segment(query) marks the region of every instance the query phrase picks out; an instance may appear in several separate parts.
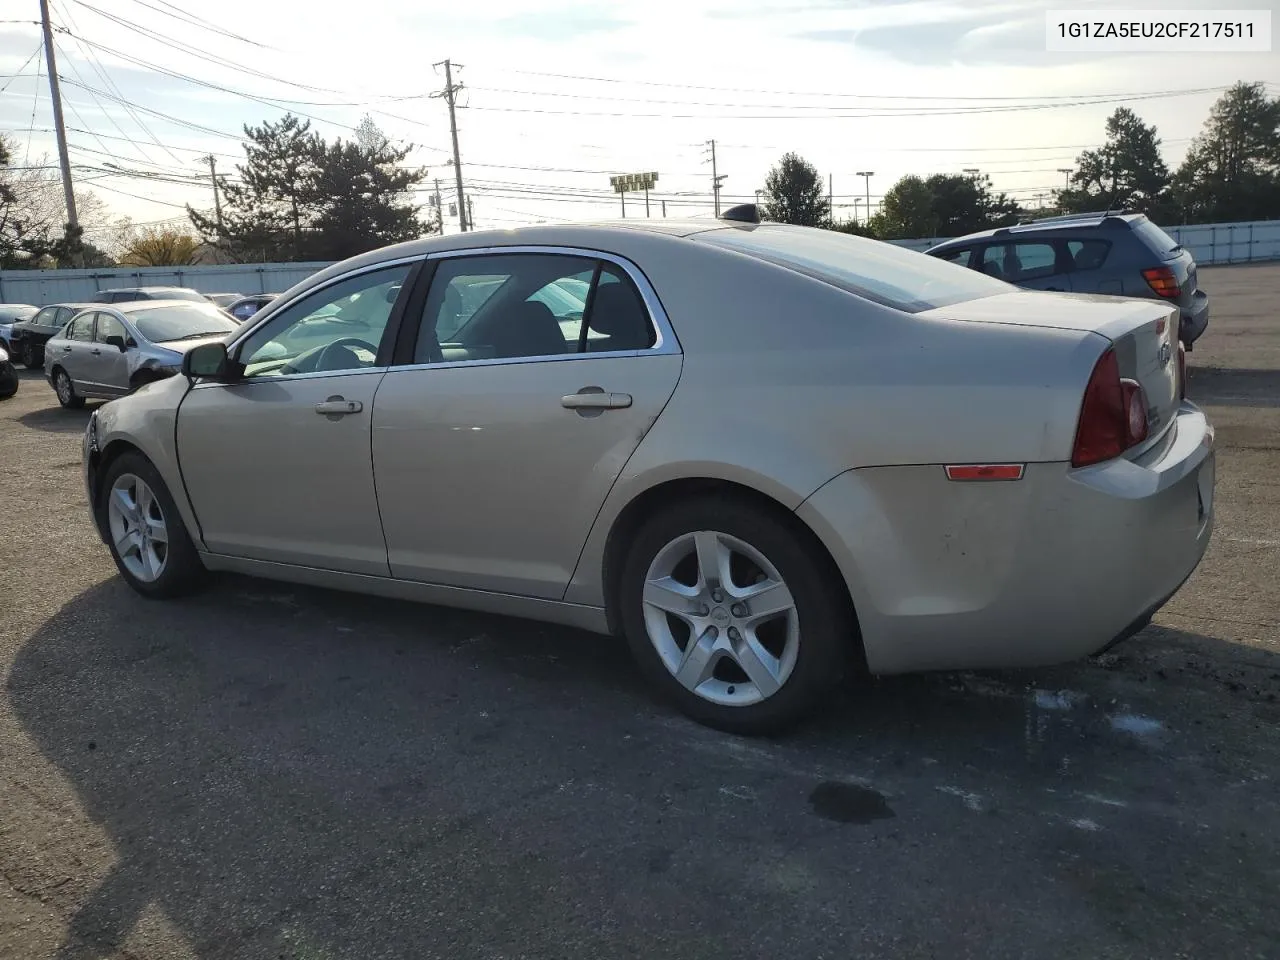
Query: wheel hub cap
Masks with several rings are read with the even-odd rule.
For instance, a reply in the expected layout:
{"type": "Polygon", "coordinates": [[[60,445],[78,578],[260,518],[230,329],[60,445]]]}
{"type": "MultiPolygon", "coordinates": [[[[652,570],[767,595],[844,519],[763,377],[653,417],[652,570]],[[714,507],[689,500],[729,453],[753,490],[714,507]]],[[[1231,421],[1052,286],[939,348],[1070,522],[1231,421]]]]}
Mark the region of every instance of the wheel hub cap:
{"type": "Polygon", "coordinates": [[[107,515],[113,550],[129,573],[141,582],[153,582],[161,576],[167,563],[168,545],[166,521],[160,503],[147,483],[135,475],[126,473],[117,478],[108,494],[107,515]]]}
{"type": "Polygon", "coordinates": [[[665,666],[686,689],[715,704],[744,707],[770,697],[784,685],[794,668],[800,640],[798,617],[793,597],[778,572],[763,554],[745,541],[717,531],[699,531],[676,538],[658,552],[647,573],[642,600],[647,633],[665,666]]]}

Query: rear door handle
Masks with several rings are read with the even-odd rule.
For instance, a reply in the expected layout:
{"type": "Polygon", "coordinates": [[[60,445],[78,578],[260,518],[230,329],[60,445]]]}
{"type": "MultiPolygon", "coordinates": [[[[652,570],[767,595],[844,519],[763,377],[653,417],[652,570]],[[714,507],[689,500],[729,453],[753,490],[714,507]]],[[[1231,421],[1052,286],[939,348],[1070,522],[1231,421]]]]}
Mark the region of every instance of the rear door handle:
{"type": "Polygon", "coordinates": [[[333,396],[324,401],[316,404],[314,409],[317,414],[329,416],[342,416],[361,412],[363,408],[362,402],[355,400],[346,400],[340,396],[333,396]]]}
{"type": "Polygon", "coordinates": [[[61,352],[68,353],[72,351],[72,347],[69,345],[64,345],[61,352]]]}
{"type": "Polygon", "coordinates": [[[591,390],[585,388],[578,393],[561,397],[561,405],[568,409],[618,409],[630,407],[632,403],[631,395],[623,393],[609,393],[599,389],[591,390]]]}
{"type": "Polygon", "coordinates": [[[91,354],[97,356],[97,355],[101,355],[101,349],[99,348],[94,348],[91,352],[91,354]]]}

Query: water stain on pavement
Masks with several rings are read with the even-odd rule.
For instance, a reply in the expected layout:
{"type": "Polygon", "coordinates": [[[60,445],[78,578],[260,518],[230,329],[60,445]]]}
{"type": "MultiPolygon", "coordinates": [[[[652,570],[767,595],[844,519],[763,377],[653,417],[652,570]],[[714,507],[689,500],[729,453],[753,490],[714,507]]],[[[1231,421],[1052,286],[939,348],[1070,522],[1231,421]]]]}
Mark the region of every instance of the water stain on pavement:
{"type": "Polygon", "coordinates": [[[823,818],[843,823],[866,824],[878,819],[892,818],[896,815],[888,805],[883,795],[877,791],[853,784],[835,781],[824,781],[815,788],[809,798],[814,813],[823,818]]]}

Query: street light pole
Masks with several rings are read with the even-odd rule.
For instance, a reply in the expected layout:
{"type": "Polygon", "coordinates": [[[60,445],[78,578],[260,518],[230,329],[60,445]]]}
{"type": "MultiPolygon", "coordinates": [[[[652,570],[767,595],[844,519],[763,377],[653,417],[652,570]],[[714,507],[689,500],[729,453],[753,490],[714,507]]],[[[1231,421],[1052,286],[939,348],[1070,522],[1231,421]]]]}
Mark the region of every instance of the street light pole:
{"type": "Polygon", "coordinates": [[[876,175],[871,171],[860,171],[855,174],[864,178],[866,197],[866,216],[869,222],[871,206],[870,201],[869,183],[870,177],[876,175]]]}

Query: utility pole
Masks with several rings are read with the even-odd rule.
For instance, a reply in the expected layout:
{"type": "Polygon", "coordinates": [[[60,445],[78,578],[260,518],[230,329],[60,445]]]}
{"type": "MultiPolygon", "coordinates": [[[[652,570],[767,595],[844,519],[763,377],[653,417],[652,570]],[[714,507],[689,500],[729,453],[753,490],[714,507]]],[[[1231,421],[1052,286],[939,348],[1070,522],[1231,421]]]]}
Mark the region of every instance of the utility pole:
{"type": "Polygon", "coordinates": [[[859,171],[855,175],[864,177],[866,198],[865,203],[865,207],[867,222],[869,222],[871,215],[871,208],[869,186],[869,181],[870,177],[876,175],[871,171],[859,171]]]}
{"type": "Polygon", "coordinates": [[[48,0],[40,0],[40,5],[47,69],[52,102],[56,136],[67,216],[68,233],[78,232],[79,223],[76,207],[64,124],[60,91],[48,4],[48,0]]]}
{"type": "Polygon", "coordinates": [[[1070,190],[1070,179],[1073,169],[1071,168],[1058,168],[1058,172],[1063,173],[1065,178],[1064,190],[1070,190]]]}
{"type": "Polygon", "coordinates": [[[649,191],[647,186],[644,191],[645,202],[646,218],[650,217],[649,191]]]}
{"type": "Polygon", "coordinates": [[[223,220],[220,202],[220,198],[216,176],[216,158],[211,154],[202,159],[206,161],[209,165],[215,204],[215,215],[219,234],[223,234],[223,220]]]}
{"type": "Polygon", "coordinates": [[[474,229],[474,219],[472,203],[472,197],[468,196],[466,200],[467,212],[467,221],[471,229],[474,229]]]}
{"type": "Polygon", "coordinates": [[[438,228],[441,235],[443,235],[443,214],[442,201],[440,187],[440,180],[438,177],[434,179],[435,188],[434,199],[434,205],[436,209],[438,218],[438,228]]]}
{"type": "Polygon", "coordinates": [[[457,206],[461,232],[467,232],[469,228],[467,206],[464,194],[456,120],[456,95],[462,88],[462,84],[455,85],[452,80],[451,70],[452,66],[450,59],[434,64],[437,68],[443,64],[446,76],[446,85],[441,93],[432,95],[433,97],[442,96],[446,101],[449,113],[457,194],[457,206]]]}
{"type": "Polygon", "coordinates": [[[725,179],[727,175],[718,175],[717,169],[716,148],[716,141],[713,139],[707,142],[710,152],[710,162],[712,166],[713,193],[714,201],[714,213],[717,218],[720,216],[720,200],[721,182],[725,179]]]}
{"type": "Polygon", "coordinates": [[[662,209],[662,214],[663,218],[667,218],[666,203],[665,199],[661,201],[662,209]]]}
{"type": "Polygon", "coordinates": [[[834,222],[833,190],[833,175],[829,173],[828,178],[828,216],[834,222]]]}

